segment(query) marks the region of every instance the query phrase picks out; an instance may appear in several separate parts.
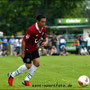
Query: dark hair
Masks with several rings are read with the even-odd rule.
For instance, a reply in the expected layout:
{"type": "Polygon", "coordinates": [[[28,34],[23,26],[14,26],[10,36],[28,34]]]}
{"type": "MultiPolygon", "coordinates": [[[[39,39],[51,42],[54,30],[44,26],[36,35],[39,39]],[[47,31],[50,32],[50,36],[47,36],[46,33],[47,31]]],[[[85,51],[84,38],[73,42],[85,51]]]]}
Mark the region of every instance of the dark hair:
{"type": "Polygon", "coordinates": [[[43,18],[47,18],[43,15],[38,15],[36,18],[36,20],[40,21],[42,17],[43,18]]]}

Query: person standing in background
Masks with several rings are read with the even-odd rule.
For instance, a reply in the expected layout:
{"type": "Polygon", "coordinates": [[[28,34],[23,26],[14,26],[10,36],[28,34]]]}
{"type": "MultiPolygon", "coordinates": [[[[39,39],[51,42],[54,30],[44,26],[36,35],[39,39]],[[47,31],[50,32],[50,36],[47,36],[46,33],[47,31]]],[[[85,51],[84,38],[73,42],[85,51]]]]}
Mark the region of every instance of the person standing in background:
{"type": "Polygon", "coordinates": [[[19,39],[15,39],[15,46],[14,55],[16,56],[20,55],[20,43],[19,39]]]}
{"type": "Polygon", "coordinates": [[[21,39],[20,37],[19,44],[20,42],[20,47],[19,54],[21,54],[22,50],[21,49],[23,37],[21,39]]]}
{"type": "Polygon", "coordinates": [[[76,52],[74,53],[79,54],[80,54],[79,47],[79,43],[80,45],[79,41],[79,37],[76,37],[74,44],[76,47],[76,52]]]}
{"type": "Polygon", "coordinates": [[[84,40],[82,36],[80,36],[79,40],[80,46],[80,50],[83,46],[84,48],[84,40]]]}
{"type": "Polygon", "coordinates": [[[58,34],[57,35],[56,37],[57,41],[56,45],[57,51],[57,53],[60,54],[60,47],[59,40],[60,38],[58,34]]]}
{"type": "Polygon", "coordinates": [[[57,38],[56,40],[56,35],[53,35],[51,40],[52,44],[52,46],[55,46],[56,48],[57,38]]]}
{"type": "Polygon", "coordinates": [[[9,41],[10,45],[10,49],[11,53],[10,55],[14,55],[14,51],[15,41],[14,36],[12,35],[10,40],[9,41]]]}
{"type": "Polygon", "coordinates": [[[60,41],[60,50],[64,45],[65,47],[66,41],[63,36],[62,38],[61,36],[60,41]]]}
{"type": "Polygon", "coordinates": [[[8,40],[5,35],[1,42],[2,44],[2,49],[4,53],[3,55],[6,55],[8,52],[8,40]]]}
{"type": "Polygon", "coordinates": [[[87,39],[87,49],[90,56],[90,33],[89,36],[87,39]]]}

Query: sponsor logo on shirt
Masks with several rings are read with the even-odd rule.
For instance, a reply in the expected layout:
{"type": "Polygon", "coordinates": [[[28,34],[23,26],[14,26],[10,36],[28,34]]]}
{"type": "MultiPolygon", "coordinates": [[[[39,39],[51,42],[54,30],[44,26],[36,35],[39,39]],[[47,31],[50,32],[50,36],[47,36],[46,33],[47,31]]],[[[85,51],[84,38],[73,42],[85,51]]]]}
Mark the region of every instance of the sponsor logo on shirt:
{"type": "Polygon", "coordinates": [[[28,33],[26,36],[26,39],[29,39],[30,35],[28,33]]]}

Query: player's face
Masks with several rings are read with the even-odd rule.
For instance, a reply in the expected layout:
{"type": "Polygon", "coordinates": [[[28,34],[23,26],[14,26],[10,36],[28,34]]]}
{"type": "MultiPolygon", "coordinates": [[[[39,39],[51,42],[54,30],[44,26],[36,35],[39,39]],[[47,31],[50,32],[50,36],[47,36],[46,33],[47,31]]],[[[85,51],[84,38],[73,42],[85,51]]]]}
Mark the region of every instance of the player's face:
{"type": "Polygon", "coordinates": [[[43,18],[39,21],[38,22],[39,27],[44,27],[46,23],[46,18],[43,18]]]}

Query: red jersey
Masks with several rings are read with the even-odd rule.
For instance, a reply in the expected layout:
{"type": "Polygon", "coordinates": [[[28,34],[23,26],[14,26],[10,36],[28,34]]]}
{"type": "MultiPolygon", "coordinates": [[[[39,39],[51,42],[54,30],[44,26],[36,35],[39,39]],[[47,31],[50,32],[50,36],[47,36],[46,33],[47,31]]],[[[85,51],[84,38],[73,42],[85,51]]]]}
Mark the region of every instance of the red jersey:
{"type": "Polygon", "coordinates": [[[38,23],[36,23],[32,25],[28,30],[25,35],[23,39],[26,43],[25,48],[25,52],[30,53],[31,53],[37,50],[37,45],[39,41],[42,37],[44,40],[47,36],[46,32],[46,28],[44,26],[40,32],[37,24],[38,23]]]}

